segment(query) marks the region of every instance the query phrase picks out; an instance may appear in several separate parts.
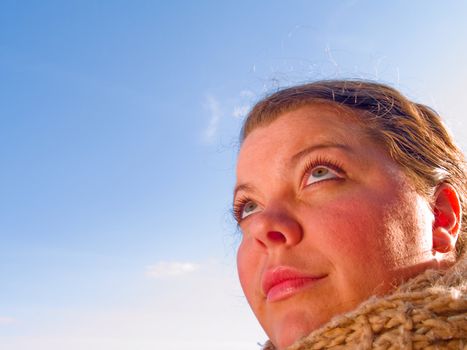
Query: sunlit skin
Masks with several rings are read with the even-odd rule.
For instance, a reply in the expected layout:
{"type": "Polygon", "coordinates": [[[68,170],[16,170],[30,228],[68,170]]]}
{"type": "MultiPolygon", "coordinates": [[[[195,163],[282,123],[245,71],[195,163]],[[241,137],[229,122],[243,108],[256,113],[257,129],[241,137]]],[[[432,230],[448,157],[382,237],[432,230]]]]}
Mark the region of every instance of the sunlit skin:
{"type": "Polygon", "coordinates": [[[353,309],[371,295],[385,293],[399,283],[436,264],[434,256],[432,231],[434,219],[429,202],[415,191],[408,178],[401,169],[376,142],[369,138],[350,112],[325,104],[314,104],[285,113],[269,125],[257,128],[248,135],[240,150],[237,169],[237,184],[234,196],[234,206],[242,233],[237,259],[240,281],[249,304],[268,336],[278,349],[283,349],[328,321],[334,316],[353,309]],[[303,284],[293,284],[275,294],[263,292],[262,281],[266,272],[278,267],[291,268],[303,275],[320,277],[303,284]]]}

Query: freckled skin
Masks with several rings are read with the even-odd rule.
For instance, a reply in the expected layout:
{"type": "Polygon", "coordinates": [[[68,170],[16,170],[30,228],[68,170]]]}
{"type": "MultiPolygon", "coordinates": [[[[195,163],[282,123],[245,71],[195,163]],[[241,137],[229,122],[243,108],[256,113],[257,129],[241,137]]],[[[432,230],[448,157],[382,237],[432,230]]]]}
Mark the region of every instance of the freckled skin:
{"type": "Polygon", "coordinates": [[[315,104],[285,113],[269,125],[255,129],[244,141],[238,158],[237,184],[248,184],[252,190],[243,190],[238,195],[246,196],[257,204],[259,209],[239,223],[243,234],[237,257],[238,271],[243,290],[253,311],[273,343],[281,350],[323,324],[335,315],[351,310],[371,295],[385,293],[395,285],[435,264],[432,251],[432,231],[433,215],[426,200],[415,192],[408,179],[397,164],[373,141],[367,138],[359,125],[341,110],[322,104],[315,104]],[[261,288],[261,278],[267,268],[280,265],[292,267],[306,274],[325,275],[325,278],[287,298],[276,302],[268,302],[261,288]],[[340,177],[303,186],[303,168],[307,159],[326,158],[341,164],[344,174],[340,177]],[[343,144],[347,148],[321,147],[296,163],[291,162],[292,156],[314,144],[343,144]],[[285,239],[276,239],[267,232],[280,232],[285,239]]]}

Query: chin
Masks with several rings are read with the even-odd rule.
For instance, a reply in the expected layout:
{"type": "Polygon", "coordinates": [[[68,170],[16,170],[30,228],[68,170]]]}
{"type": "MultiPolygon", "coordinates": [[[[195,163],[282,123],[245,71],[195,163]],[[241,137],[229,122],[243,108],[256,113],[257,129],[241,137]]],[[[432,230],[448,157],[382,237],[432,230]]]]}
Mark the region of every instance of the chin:
{"type": "Polygon", "coordinates": [[[301,311],[300,312],[289,314],[281,319],[280,321],[275,323],[270,329],[271,331],[268,335],[278,350],[282,350],[293,344],[293,343],[302,338],[309,335],[312,331],[320,327],[324,322],[316,323],[309,319],[311,314],[301,311]]]}

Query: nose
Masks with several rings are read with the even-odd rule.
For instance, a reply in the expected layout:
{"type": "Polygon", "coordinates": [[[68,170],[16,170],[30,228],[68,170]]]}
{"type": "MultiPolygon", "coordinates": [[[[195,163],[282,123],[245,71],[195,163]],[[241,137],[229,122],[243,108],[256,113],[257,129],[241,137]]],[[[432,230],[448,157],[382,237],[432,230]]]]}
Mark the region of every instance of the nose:
{"type": "Polygon", "coordinates": [[[301,225],[289,210],[280,206],[266,209],[255,215],[249,226],[246,229],[250,235],[254,238],[259,245],[267,249],[272,249],[280,247],[290,247],[300,243],[303,237],[303,231],[301,225]]]}

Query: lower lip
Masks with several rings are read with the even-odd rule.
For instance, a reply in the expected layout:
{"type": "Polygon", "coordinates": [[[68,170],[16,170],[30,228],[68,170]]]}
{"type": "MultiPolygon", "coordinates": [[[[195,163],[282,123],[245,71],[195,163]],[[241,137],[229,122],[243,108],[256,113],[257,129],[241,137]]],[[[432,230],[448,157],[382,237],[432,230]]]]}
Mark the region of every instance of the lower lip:
{"type": "Polygon", "coordinates": [[[286,280],[276,285],[269,290],[267,294],[267,302],[273,302],[285,299],[303,290],[304,289],[312,286],[325,277],[324,276],[317,278],[301,278],[286,280]]]}

